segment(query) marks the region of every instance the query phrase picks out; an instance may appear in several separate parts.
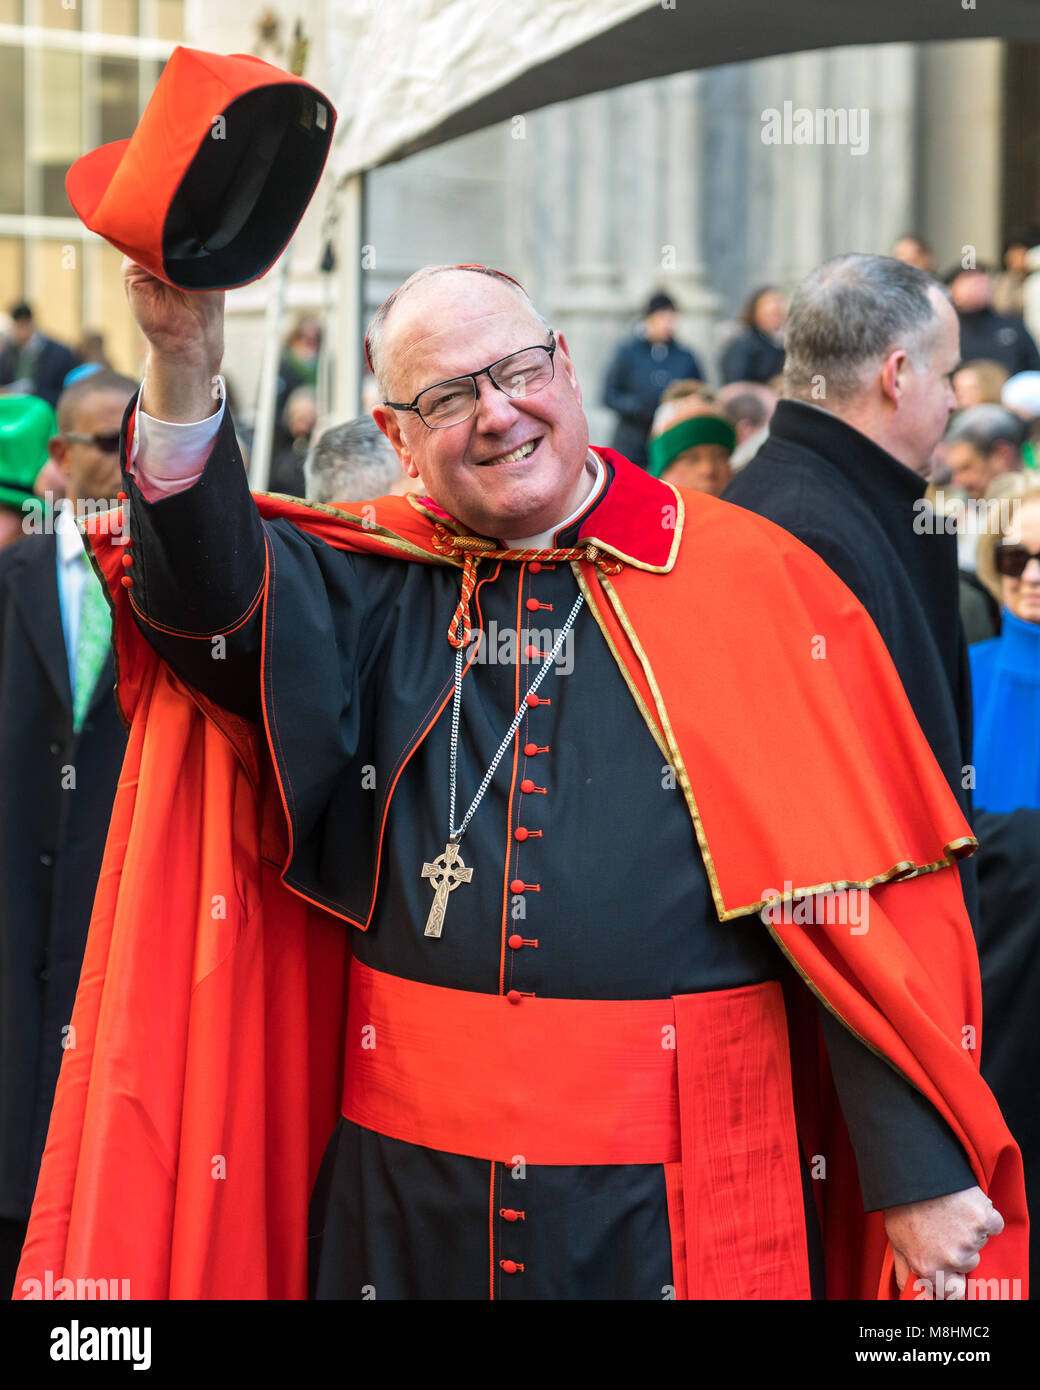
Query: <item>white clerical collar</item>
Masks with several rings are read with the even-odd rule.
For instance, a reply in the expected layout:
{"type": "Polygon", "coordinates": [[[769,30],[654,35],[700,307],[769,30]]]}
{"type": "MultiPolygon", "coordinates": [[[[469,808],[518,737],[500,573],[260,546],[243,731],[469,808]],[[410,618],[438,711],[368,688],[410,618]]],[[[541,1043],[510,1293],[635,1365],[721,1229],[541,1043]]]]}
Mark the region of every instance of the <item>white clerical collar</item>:
{"type": "Polygon", "coordinates": [[[555,549],[555,536],[573,523],[587,507],[593,496],[599,491],[605,475],[604,465],[597,455],[589,449],[586,462],[586,471],[590,481],[590,486],[580,503],[566,518],[548,530],[534,536],[518,538],[510,538],[507,543],[510,549],[555,549]]]}

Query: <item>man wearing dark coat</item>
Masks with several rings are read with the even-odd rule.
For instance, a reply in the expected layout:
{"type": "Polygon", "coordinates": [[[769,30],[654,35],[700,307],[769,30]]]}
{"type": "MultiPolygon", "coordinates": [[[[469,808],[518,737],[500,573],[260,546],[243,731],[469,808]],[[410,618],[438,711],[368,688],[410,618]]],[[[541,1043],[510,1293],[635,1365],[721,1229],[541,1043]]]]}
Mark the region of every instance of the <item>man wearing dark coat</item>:
{"type": "Polygon", "coordinates": [[[11,340],[0,352],[0,386],[12,386],[47,400],[52,407],[56,404],[66,377],[76,364],[77,358],[67,346],[40,333],[35,324],[31,306],[22,302],[11,309],[11,340]]]}
{"type": "MultiPolygon", "coordinates": [[[[971,720],[970,675],[960,615],[956,537],[933,523],[925,495],[930,460],[955,403],[950,378],[960,359],[958,320],[935,279],[917,268],[887,257],[849,254],[824,263],[805,279],[794,295],[787,324],[785,394],[771,420],[769,437],[754,459],[728,486],[723,498],[775,521],[819,554],[866,607],[885,641],[916,717],[966,817],[971,821],[971,720]]],[[[975,921],[975,868],[971,859],[959,861],[966,904],[975,921]]]]}
{"type": "Polygon", "coordinates": [[[992,304],[993,287],[989,273],[983,266],[966,269],[958,267],[947,276],[951,299],[960,321],[960,350],[962,362],[986,360],[999,362],[1012,376],[1024,371],[1040,371],[1040,352],[1020,316],[997,313],[992,304]]]}
{"type": "Polygon", "coordinates": [[[58,435],[50,440],[49,453],[68,478],[66,501],[48,524],[37,525],[0,554],[0,956],[0,1280],[5,1295],[10,1291],[30,1209],[63,1051],[76,1045],[69,1026],[111,807],[127,738],[113,699],[115,673],[109,638],[110,618],[101,584],[91,568],[75,520],[75,507],[111,505],[119,489],[119,425],[134,384],[105,369],[65,390],[58,403],[58,435]]]}
{"type": "Polygon", "coordinates": [[[677,315],[676,303],[665,293],[656,293],[647,302],[641,331],[618,346],[607,372],[604,390],[604,403],[618,414],[619,418],[613,441],[614,448],[639,466],[647,466],[646,446],[652,421],[663,390],[674,380],[703,380],[703,371],[695,354],[674,339],[677,315]]]}

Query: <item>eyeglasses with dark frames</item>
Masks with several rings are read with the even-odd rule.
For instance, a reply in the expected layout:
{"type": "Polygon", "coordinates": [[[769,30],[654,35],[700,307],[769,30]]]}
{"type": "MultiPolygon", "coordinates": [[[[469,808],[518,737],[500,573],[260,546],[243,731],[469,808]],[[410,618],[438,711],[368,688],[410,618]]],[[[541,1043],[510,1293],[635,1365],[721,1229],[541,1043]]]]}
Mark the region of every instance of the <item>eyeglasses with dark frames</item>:
{"type": "Polygon", "coordinates": [[[384,400],[384,405],[394,409],[412,411],[431,429],[445,428],[464,422],[475,413],[478,397],[478,379],[486,374],[494,387],[515,400],[531,395],[547,386],[554,378],[554,355],[557,345],[554,333],[550,332],[549,345],[537,345],[517,351],[476,372],[438,383],[424,389],[409,404],[384,400]]]}

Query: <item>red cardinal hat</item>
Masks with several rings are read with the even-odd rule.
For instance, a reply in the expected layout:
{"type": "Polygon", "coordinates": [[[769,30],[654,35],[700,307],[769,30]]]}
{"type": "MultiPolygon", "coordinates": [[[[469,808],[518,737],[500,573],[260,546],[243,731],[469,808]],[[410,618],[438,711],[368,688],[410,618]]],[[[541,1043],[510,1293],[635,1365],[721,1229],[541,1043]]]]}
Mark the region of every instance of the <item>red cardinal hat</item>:
{"type": "Polygon", "coordinates": [[[303,80],[248,54],[222,55],[178,46],[169,58],[132,138],[103,145],[77,160],[65,176],[69,200],[84,223],[158,278],[182,290],[231,289],[257,279],[274,263],[290,239],[315,190],[325,164],[336,119],[335,109],[323,94],[303,80]]]}

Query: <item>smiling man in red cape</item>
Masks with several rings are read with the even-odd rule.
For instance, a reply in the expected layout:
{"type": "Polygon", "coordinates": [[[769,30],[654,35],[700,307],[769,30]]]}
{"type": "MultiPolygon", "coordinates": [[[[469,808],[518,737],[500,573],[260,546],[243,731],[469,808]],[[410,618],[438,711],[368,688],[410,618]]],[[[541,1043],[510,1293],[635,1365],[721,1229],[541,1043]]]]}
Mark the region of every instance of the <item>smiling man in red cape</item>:
{"type": "MultiPolygon", "coordinates": [[[[340,1297],[895,1297],[923,1297],[935,1271],[971,1273],[979,1297],[1025,1296],[1027,1226],[1020,1155],[977,1068],[981,1038],[978,967],[954,861],[974,845],[867,614],[811,552],[764,520],[654,480],[609,450],[589,450],[566,346],[542,326],[523,293],[484,271],[436,273],[381,314],[373,345],[385,430],[434,495],[330,509],[248,494],[227,410],[218,404],[201,473],[165,493],[145,488],[144,402],[127,412],[127,503],[86,528],[114,605],[120,705],[131,728],[73,1021],[16,1294],[61,1297],[89,1279],[129,1279],[131,1297],[304,1297],[340,1297]],[[557,657],[572,632],[571,665],[556,664],[529,626],[546,609],[557,657]],[[509,628],[518,644],[496,664],[490,639],[509,628]],[[472,879],[446,874],[460,842],[472,879]],[[432,862],[449,827],[448,864],[432,862]]],[[[131,301],[153,348],[144,392],[154,423],[201,420],[219,357],[220,295],[185,297],[131,270],[131,301]],[[207,351],[170,350],[173,327],[207,351]]]]}

